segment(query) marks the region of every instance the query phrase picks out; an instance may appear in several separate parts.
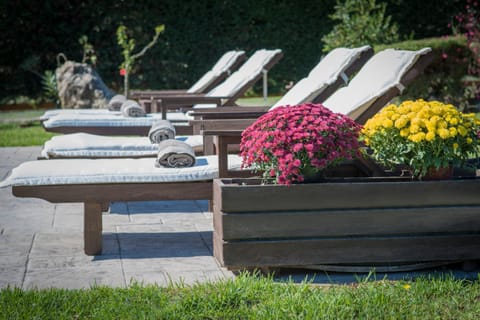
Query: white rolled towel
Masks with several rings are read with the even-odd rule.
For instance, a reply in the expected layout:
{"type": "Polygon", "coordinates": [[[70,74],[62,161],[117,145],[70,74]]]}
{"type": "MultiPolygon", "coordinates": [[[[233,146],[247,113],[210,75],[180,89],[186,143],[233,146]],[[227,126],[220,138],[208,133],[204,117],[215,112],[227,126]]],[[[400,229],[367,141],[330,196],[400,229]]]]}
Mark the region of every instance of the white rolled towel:
{"type": "Polygon", "coordinates": [[[165,140],[159,143],[159,149],[155,165],[157,167],[179,168],[186,167],[190,167],[194,166],[196,160],[194,151],[192,147],[184,142],[173,139],[168,139],[170,140],[165,140]]]}
{"type": "Polygon", "coordinates": [[[151,142],[151,143],[156,144],[160,143],[162,141],[170,139],[174,139],[176,133],[175,128],[169,120],[159,120],[154,123],[150,129],[149,132],[148,136],[151,142]]]}
{"type": "Polygon", "coordinates": [[[137,102],[133,100],[127,100],[122,103],[121,110],[122,114],[127,117],[146,117],[146,112],[137,102]]]}
{"type": "Polygon", "coordinates": [[[120,111],[122,105],[127,99],[124,95],[120,94],[116,94],[118,95],[113,96],[108,103],[108,109],[111,111],[120,111]]]}

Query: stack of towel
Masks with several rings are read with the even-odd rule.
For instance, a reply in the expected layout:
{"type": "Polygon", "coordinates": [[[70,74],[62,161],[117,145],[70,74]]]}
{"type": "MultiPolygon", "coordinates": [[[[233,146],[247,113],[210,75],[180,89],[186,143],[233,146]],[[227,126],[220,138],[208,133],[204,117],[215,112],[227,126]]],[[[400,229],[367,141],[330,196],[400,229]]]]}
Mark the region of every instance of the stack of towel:
{"type": "Polygon", "coordinates": [[[132,100],[126,100],[122,103],[121,110],[122,114],[127,117],[143,117],[147,116],[145,111],[136,101],[132,100]]]}
{"type": "Polygon", "coordinates": [[[163,141],[159,143],[159,149],[155,165],[157,167],[179,168],[186,167],[190,167],[194,166],[196,160],[194,151],[192,147],[184,142],[172,139],[168,139],[163,141]]]}

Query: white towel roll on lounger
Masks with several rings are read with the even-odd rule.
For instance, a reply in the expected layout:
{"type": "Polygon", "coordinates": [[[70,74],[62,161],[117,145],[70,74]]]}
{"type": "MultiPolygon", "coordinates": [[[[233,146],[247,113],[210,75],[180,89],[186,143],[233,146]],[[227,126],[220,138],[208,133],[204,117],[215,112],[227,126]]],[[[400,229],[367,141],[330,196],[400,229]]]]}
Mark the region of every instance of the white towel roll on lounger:
{"type": "Polygon", "coordinates": [[[116,94],[118,95],[113,96],[108,103],[108,109],[111,111],[120,111],[123,103],[128,99],[123,95],[121,94],[116,94]]]}
{"type": "Polygon", "coordinates": [[[159,150],[157,158],[155,164],[156,167],[166,167],[173,168],[190,167],[194,166],[196,161],[195,154],[192,147],[184,142],[172,139],[168,139],[170,140],[165,140],[159,143],[159,150]]]}
{"type": "Polygon", "coordinates": [[[122,114],[126,117],[143,117],[147,116],[145,111],[136,101],[132,100],[127,100],[122,103],[121,110],[122,114]]]}
{"type": "Polygon", "coordinates": [[[170,121],[166,120],[159,120],[154,123],[150,129],[149,132],[148,136],[150,140],[153,144],[157,144],[161,142],[162,141],[170,139],[174,139],[176,133],[175,128],[170,121]]]}

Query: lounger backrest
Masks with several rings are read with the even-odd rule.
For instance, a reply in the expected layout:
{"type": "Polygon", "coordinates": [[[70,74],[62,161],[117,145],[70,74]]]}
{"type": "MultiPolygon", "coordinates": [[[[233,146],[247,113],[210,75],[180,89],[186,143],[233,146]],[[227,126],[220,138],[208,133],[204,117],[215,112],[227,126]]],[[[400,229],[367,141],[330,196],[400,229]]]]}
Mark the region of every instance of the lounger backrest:
{"type": "Polygon", "coordinates": [[[365,62],[369,58],[373,55],[373,50],[369,45],[352,49],[344,48],[337,48],[328,53],[310,72],[307,76],[298,82],[279,100],[270,108],[272,109],[284,105],[295,105],[308,102],[311,102],[329,87],[338,82],[339,87],[342,82],[347,84],[349,74],[359,69],[365,62]]]}
{"type": "Polygon", "coordinates": [[[187,92],[190,93],[201,93],[208,92],[221,82],[226,79],[227,76],[237,69],[241,62],[245,60],[246,56],[244,51],[236,51],[232,50],[225,53],[210,70],[201,77],[187,92]]]}
{"type": "MultiPolygon", "coordinates": [[[[228,101],[235,100],[245,92],[257,81],[262,77],[263,70],[267,71],[282,57],[282,53],[281,49],[271,50],[262,49],[257,51],[235,72],[231,75],[222,83],[206,94],[207,96],[214,97],[223,97],[228,98],[228,101]]],[[[217,105],[207,104],[200,105],[196,105],[195,107],[214,107],[217,105]]]]}
{"type": "MultiPolygon", "coordinates": [[[[365,112],[377,112],[378,110],[368,110],[377,99],[379,99],[393,88],[396,93],[400,93],[406,84],[403,79],[408,72],[415,68],[418,61],[424,57],[430,57],[431,48],[426,48],[416,51],[387,49],[378,53],[367,62],[354,78],[350,81],[349,85],[338,90],[324,102],[324,105],[335,112],[346,114],[356,120],[365,112]]],[[[422,65],[422,70],[425,66],[426,65],[422,65]]],[[[419,73],[415,71],[415,75],[419,73]]]]}

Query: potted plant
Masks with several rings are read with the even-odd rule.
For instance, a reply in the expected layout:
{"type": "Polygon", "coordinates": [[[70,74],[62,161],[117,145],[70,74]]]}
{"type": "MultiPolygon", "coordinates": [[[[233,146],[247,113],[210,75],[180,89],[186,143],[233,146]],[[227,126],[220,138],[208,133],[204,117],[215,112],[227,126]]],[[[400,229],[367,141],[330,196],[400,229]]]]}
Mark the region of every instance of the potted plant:
{"type": "Polygon", "coordinates": [[[262,116],[243,132],[240,147],[244,167],[251,167],[262,172],[264,181],[270,181],[274,183],[283,184],[301,183],[331,167],[337,165],[343,161],[359,156],[359,134],[362,127],[346,116],[331,111],[320,104],[307,103],[295,106],[282,106],[274,109],[262,116]]]}
{"type": "Polygon", "coordinates": [[[413,175],[418,178],[431,177],[434,172],[441,172],[451,174],[453,166],[464,166],[468,160],[477,158],[479,154],[479,121],[474,114],[467,114],[459,112],[453,105],[434,101],[427,101],[420,99],[415,101],[405,101],[399,105],[391,104],[384,108],[372,118],[367,121],[361,133],[361,138],[371,151],[371,156],[377,161],[389,167],[394,167],[398,165],[404,165],[411,169],[413,175]]]}
{"type": "MultiPolygon", "coordinates": [[[[445,263],[480,259],[480,179],[471,178],[433,181],[421,181],[407,177],[328,177],[317,183],[302,183],[309,171],[322,171],[338,162],[358,155],[358,136],[360,127],[348,118],[331,112],[320,105],[306,104],[299,106],[274,109],[246,130],[242,136],[241,150],[246,166],[253,166],[263,171],[263,179],[215,179],[213,186],[213,249],[216,259],[224,266],[232,270],[255,267],[303,267],[328,268],[334,266],[415,268],[421,263],[445,263]],[[265,183],[266,177],[275,183],[265,183]]],[[[402,159],[408,156],[420,175],[428,166],[443,167],[456,159],[463,160],[476,153],[476,137],[477,123],[472,115],[464,115],[440,103],[418,101],[405,103],[400,111],[390,105],[362,130],[363,138],[369,146],[380,144],[387,150],[395,147],[402,151],[412,149],[404,154],[402,159]],[[404,115],[412,119],[427,119],[426,111],[432,112],[427,126],[436,128],[433,145],[421,144],[427,140],[420,134],[422,126],[418,120],[408,120],[397,129],[395,121],[404,115]],[[412,140],[405,140],[406,128],[417,136],[412,140]],[[424,156],[415,158],[414,151],[422,152],[424,156]],[[410,129],[416,122],[419,129],[410,129]],[[398,133],[391,137],[387,132],[398,133]]]]}

